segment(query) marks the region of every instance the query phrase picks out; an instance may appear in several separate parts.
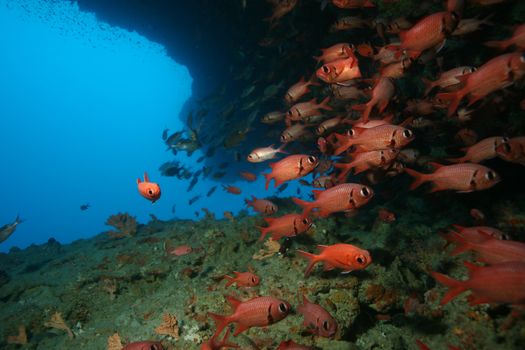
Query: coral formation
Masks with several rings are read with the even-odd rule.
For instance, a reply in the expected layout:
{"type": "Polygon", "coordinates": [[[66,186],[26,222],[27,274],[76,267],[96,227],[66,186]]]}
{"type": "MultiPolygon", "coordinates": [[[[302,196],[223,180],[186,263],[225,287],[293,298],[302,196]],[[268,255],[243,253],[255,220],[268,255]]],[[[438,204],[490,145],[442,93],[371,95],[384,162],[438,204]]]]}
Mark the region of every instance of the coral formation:
{"type": "Polygon", "coordinates": [[[109,231],[106,233],[112,237],[118,238],[136,235],[137,231],[138,224],[135,218],[126,213],[117,213],[119,214],[112,215],[107,219],[106,224],[107,225],[115,227],[119,231],[109,231]]]}

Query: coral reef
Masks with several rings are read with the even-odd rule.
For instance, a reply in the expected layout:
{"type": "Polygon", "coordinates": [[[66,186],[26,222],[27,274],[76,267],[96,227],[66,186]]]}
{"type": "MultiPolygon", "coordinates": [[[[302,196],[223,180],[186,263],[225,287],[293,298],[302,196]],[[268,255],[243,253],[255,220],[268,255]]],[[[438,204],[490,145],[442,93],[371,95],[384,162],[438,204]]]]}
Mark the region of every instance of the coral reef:
{"type": "Polygon", "coordinates": [[[106,224],[107,225],[115,227],[119,231],[109,231],[106,233],[112,237],[119,238],[128,236],[132,236],[136,234],[138,225],[135,218],[126,213],[117,213],[119,214],[112,215],[107,219],[106,224]]]}

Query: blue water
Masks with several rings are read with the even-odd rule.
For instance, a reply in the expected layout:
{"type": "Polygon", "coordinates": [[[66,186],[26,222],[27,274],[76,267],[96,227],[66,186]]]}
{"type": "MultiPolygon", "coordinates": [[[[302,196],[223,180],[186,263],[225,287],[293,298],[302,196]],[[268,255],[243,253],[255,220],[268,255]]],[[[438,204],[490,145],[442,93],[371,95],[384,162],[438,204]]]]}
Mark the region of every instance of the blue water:
{"type": "MultiPolygon", "coordinates": [[[[93,14],[80,12],[75,4],[42,0],[24,1],[0,0],[0,114],[1,118],[0,139],[0,188],[1,198],[0,225],[13,221],[18,213],[25,221],[9,239],[0,245],[0,251],[6,251],[13,246],[24,247],[32,243],[43,243],[52,237],[63,243],[92,236],[109,228],[104,223],[108,216],[122,211],[136,216],[139,222],[148,222],[150,213],[161,219],[196,218],[195,212],[204,207],[216,213],[220,219],[225,209],[236,213],[244,207],[244,198],[252,194],[264,196],[275,192],[263,190],[262,176],[255,184],[231,183],[244,189],[241,196],[228,195],[219,187],[212,198],[205,198],[206,191],[217,183],[202,179],[191,193],[185,192],[189,182],[160,176],[158,168],[164,161],[179,159],[195,171],[202,167],[195,162],[203,153],[197,152],[189,159],[183,152],[176,159],[166,150],[161,138],[162,131],[168,127],[172,133],[182,128],[179,115],[182,106],[191,95],[192,79],[187,69],[170,59],[161,45],[151,42],[137,34],[99,22],[93,14]],[[151,180],[160,183],[163,197],[153,205],[138,195],[135,180],[148,170],[151,180]],[[188,200],[199,193],[204,196],[193,205],[188,206],[188,200]],[[88,211],[81,211],[79,206],[86,203],[92,205],[88,211]]],[[[287,192],[292,193],[296,187],[290,186],[287,192]]]]}

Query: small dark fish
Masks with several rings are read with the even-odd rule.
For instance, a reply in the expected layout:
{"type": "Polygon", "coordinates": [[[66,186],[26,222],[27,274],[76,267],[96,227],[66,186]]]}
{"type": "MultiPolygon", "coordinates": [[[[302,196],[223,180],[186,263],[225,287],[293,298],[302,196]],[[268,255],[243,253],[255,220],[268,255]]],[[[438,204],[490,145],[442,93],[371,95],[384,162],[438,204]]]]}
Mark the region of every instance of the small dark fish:
{"type": "Polygon", "coordinates": [[[88,210],[90,208],[90,204],[88,202],[87,204],[83,204],[80,206],[80,210],[83,211],[88,210]]]}
{"type": "Polygon", "coordinates": [[[215,179],[219,179],[223,177],[226,173],[227,172],[218,172],[214,173],[212,177],[215,179]]]}
{"type": "Polygon", "coordinates": [[[229,163],[228,162],[224,162],[219,165],[219,169],[226,169],[224,168],[228,167],[229,163]]]}
{"type": "Polygon", "coordinates": [[[240,162],[241,160],[241,155],[240,153],[236,151],[234,154],[234,157],[235,161],[240,162]]]}
{"type": "Polygon", "coordinates": [[[201,157],[197,159],[197,163],[199,163],[203,161],[206,157],[207,156],[201,156],[201,157]]]}
{"type": "Polygon", "coordinates": [[[183,135],[183,131],[178,131],[166,138],[165,143],[169,146],[170,146],[176,143],[177,140],[183,135]]]}
{"type": "Polygon", "coordinates": [[[206,196],[209,197],[214,193],[217,188],[217,186],[213,186],[208,192],[206,196]]]}
{"type": "Polygon", "coordinates": [[[176,205],[174,204],[171,209],[172,214],[174,214],[176,210],[176,205]]]}
{"type": "Polygon", "coordinates": [[[189,205],[191,205],[201,198],[201,195],[197,195],[193,197],[188,201],[189,205]]]}
{"type": "Polygon", "coordinates": [[[187,190],[187,192],[193,191],[192,190],[197,183],[198,181],[198,177],[193,177],[193,178],[187,190]]]}
{"type": "Polygon", "coordinates": [[[18,216],[17,216],[14,222],[10,224],[7,224],[1,227],[0,228],[0,243],[8,239],[15,231],[18,225],[24,221],[18,216]]]}
{"type": "Polygon", "coordinates": [[[300,195],[301,193],[301,189],[299,188],[298,187],[296,191],[297,195],[300,195]]]}
{"type": "Polygon", "coordinates": [[[193,176],[194,178],[200,176],[202,174],[203,170],[201,169],[200,169],[194,173],[193,176]]]}
{"type": "Polygon", "coordinates": [[[166,141],[168,137],[168,133],[169,129],[168,128],[164,129],[164,130],[162,134],[162,140],[166,141]]]}
{"type": "Polygon", "coordinates": [[[281,193],[288,187],[288,183],[286,183],[284,184],[279,187],[278,188],[277,192],[280,193],[281,193]]]}
{"type": "Polygon", "coordinates": [[[197,211],[195,211],[196,218],[197,217],[199,217],[200,213],[197,211]]]}

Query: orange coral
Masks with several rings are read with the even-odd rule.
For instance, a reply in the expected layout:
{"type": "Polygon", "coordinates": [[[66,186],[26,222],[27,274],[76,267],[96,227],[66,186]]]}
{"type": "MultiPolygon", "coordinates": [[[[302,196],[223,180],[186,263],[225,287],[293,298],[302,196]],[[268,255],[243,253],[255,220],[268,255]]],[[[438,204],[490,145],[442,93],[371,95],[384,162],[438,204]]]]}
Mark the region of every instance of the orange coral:
{"type": "Polygon", "coordinates": [[[73,338],[74,336],[73,332],[71,330],[67,325],[63,319],[61,313],[57,312],[56,312],[52,315],[50,320],[44,323],[45,328],[46,327],[53,328],[66,331],[68,335],[69,338],[73,338]]]}
{"type": "Polygon", "coordinates": [[[7,336],[6,341],[9,344],[16,344],[23,345],[27,344],[28,338],[27,340],[27,335],[25,326],[24,325],[20,325],[18,329],[18,335],[11,335],[7,336]]]}
{"type": "Polygon", "coordinates": [[[107,350],[121,350],[123,347],[120,337],[118,333],[116,333],[114,334],[108,338],[107,345],[107,350]]]}
{"type": "Polygon", "coordinates": [[[280,244],[276,241],[272,240],[268,240],[264,242],[265,248],[266,249],[260,249],[258,253],[255,253],[252,257],[253,259],[258,260],[262,260],[270,257],[277,253],[280,249],[280,244]]]}
{"type": "Polygon", "coordinates": [[[180,339],[179,338],[179,330],[177,317],[166,312],[163,316],[163,322],[156,328],[155,329],[155,333],[156,333],[160,335],[167,335],[172,337],[176,340],[180,339]]]}
{"type": "Polygon", "coordinates": [[[106,222],[106,226],[107,225],[115,227],[119,231],[110,231],[106,232],[113,237],[119,238],[127,236],[132,236],[136,234],[138,225],[135,218],[126,213],[119,213],[109,217],[106,222]]]}

